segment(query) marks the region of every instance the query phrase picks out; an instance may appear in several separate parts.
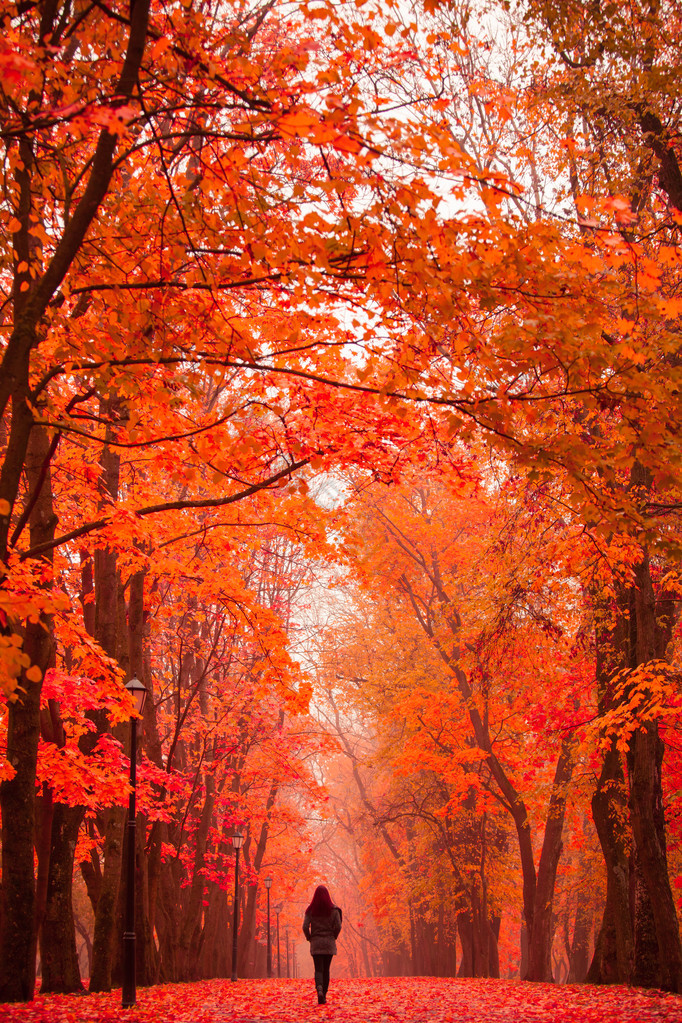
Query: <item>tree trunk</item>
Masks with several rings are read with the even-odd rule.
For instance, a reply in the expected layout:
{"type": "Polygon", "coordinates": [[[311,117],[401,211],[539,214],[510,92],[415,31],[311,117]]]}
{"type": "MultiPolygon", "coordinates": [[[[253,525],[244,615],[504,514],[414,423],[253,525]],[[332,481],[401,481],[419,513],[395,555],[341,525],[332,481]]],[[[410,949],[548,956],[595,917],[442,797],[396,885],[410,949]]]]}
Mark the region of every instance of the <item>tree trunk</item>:
{"type": "Polygon", "coordinates": [[[629,983],[632,974],[634,946],[630,905],[630,869],[625,782],[620,756],[614,742],[605,755],[597,788],[592,799],[592,814],[605,861],[607,887],[605,907],[592,961],[587,974],[587,982],[595,984],[629,983]]]}
{"type": "MultiPolygon", "coordinates": [[[[52,789],[43,781],[41,795],[36,795],[35,816],[35,848],[37,868],[36,885],[36,931],[39,935],[46,909],[49,871],[50,867],[50,850],[52,838],[52,826],[54,814],[54,806],[52,789]]],[[[43,716],[41,711],[41,732],[43,732],[42,723],[43,716]]]]}
{"type": "Polygon", "coordinates": [[[489,976],[494,979],[499,979],[500,975],[499,956],[499,939],[501,924],[501,917],[495,916],[490,920],[489,927],[489,976]]]}
{"type": "MultiPolygon", "coordinates": [[[[17,701],[9,704],[7,758],[16,771],[15,777],[0,784],[0,805],[2,817],[2,902],[0,938],[0,1002],[30,1001],[33,997],[35,985],[35,882],[34,873],[35,781],[39,731],[39,710],[41,685],[22,678],[21,683],[24,691],[17,701]]],[[[38,658],[44,661],[48,659],[41,650],[47,634],[40,625],[28,626],[24,647],[35,665],[38,658]]]]}
{"type": "Polygon", "coordinates": [[[528,930],[524,914],[522,915],[520,923],[520,958],[519,975],[520,979],[525,980],[528,969],[528,950],[529,946],[528,935],[528,930]]]}
{"type": "MultiPolygon", "coordinates": [[[[2,818],[2,881],[0,913],[0,1002],[30,1001],[34,996],[37,937],[36,894],[34,870],[35,784],[40,723],[40,697],[42,682],[31,681],[23,671],[19,680],[18,699],[8,704],[7,758],[16,771],[14,777],[0,783],[0,810],[2,818]]],[[[56,520],[53,509],[49,462],[52,445],[43,428],[34,427],[30,435],[26,464],[29,493],[28,503],[31,547],[54,539],[56,520]]],[[[43,613],[38,621],[26,623],[23,650],[43,675],[54,659],[51,618],[43,613]]],[[[49,553],[42,560],[51,571],[52,557],[49,553]]],[[[14,409],[13,414],[21,415],[21,409],[14,409]]]]}
{"type": "Polygon", "coordinates": [[[182,878],[179,867],[179,860],[175,859],[161,863],[159,879],[157,906],[157,931],[159,943],[160,962],[159,967],[159,980],[166,982],[178,982],[180,978],[178,955],[180,920],[180,907],[178,894],[182,878]]]}
{"type": "MultiPolygon", "coordinates": [[[[614,739],[604,755],[600,776],[591,802],[592,814],[605,863],[607,890],[602,920],[591,964],[587,974],[587,982],[597,984],[630,983],[633,968],[634,940],[630,901],[630,836],[624,768],[614,739]]],[[[603,715],[613,708],[615,701],[614,679],[629,663],[630,632],[629,625],[629,596],[620,590],[612,606],[598,597],[596,604],[596,677],[599,715],[603,715]]]]}
{"type": "Polygon", "coordinates": [[[89,979],[92,969],[92,940],[87,928],[74,911],[74,920],[77,932],[80,934],[83,940],[83,945],[81,948],[81,955],[84,946],[85,947],[87,958],[87,966],[86,975],[89,979]]]}
{"type": "MultiPolygon", "coordinates": [[[[201,979],[230,976],[231,966],[230,956],[231,948],[227,939],[230,931],[230,923],[226,893],[214,882],[208,882],[206,920],[204,928],[204,941],[202,946],[198,974],[201,979]]],[[[273,942],[273,968],[276,972],[276,950],[273,942]]]]}
{"type": "Polygon", "coordinates": [[[83,816],[83,808],[55,804],[54,809],[46,910],[40,933],[40,948],[42,968],[41,993],[69,993],[83,990],[77,953],[72,898],[72,882],[75,850],[78,833],[83,816]]]}
{"type": "Polygon", "coordinates": [[[682,989],[682,954],[677,916],[669,880],[666,847],[661,775],[663,750],[656,723],[652,722],[636,732],[631,741],[628,756],[631,818],[636,849],[637,875],[636,894],[642,883],[649,898],[635,897],[635,968],[633,982],[646,987],[656,987],[680,993],[682,989]],[[652,947],[653,943],[639,928],[651,931],[650,922],[653,926],[657,950],[652,947]]]}
{"type": "Polygon", "coordinates": [[[660,966],[658,944],[653,909],[636,848],[634,848],[630,858],[630,896],[631,918],[633,922],[633,964],[629,983],[644,987],[658,987],[660,966]]]}
{"type": "Polygon", "coordinates": [[[461,955],[459,967],[457,974],[458,978],[470,978],[474,976],[473,926],[470,912],[460,911],[457,915],[457,925],[460,941],[461,955]]]}
{"type": "Polygon", "coordinates": [[[117,920],[118,897],[121,877],[123,832],[126,810],[117,806],[108,809],[105,813],[102,883],[97,905],[93,942],[93,963],[89,990],[93,992],[110,991],[112,984],[112,973],[114,950],[114,937],[117,920]]]}
{"type": "MultiPolygon", "coordinates": [[[[667,859],[662,783],[663,744],[659,736],[657,723],[651,720],[635,732],[630,742],[627,755],[630,789],[630,808],[637,863],[648,894],[658,947],[658,963],[654,967],[648,954],[646,961],[638,962],[638,950],[648,947],[645,941],[638,942],[635,927],[635,975],[641,984],[682,993],[682,948],[676,911],[670,883],[667,859]]],[[[651,577],[649,558],[645,556],[637,567],[633,597],[634,613],[631,617],[636,633],[633,651],[637,666],[666,657],[676,615],[676,607],[672,600],[656,600],[651,577]]]]}
{"type": "Polygon", "coordinates": [[[583,983],[587,975],[589,964],[589,944],[593,915],[589,902],[579,892],[577,902],[573,936],[568,949],[569,959],[568,983],[583,983]]]}
{"type": "Polygon", "coordinates": [[[575,740],[571,735],[563,739],[555,773],[538,869],[532,930],[530,934],[528,971],[526,980],[551,983],[553,979],[551,953],[554,929],[553,918],[553,905],[557,870],[562,847],[562,837],[565,813],[567,790],[573,772],[575,740]]]}
{"type": "Polygon", "coordinates": [[[499,932],[499,917],[492,920],[483,915],[480,897],[474,892],[470,897],[470,907],[457,913],[457,928],[460,939],[461,953],[460,963],[456,975],[461,978],[480,978],[499,977],[499,958],[497,941],[499,932]]]}
{"type": "MultiPolygon", "coordinates": [[[[593,815],[604,854],[607,871],[607,897],[604,919],[587,980],[594,982],[627,981],[677,991],[682,990],[682,954],[677,917],[668,874],[662,792],[663,748],[656,721],[644,721],[631,737],[627,754],[634,874],[629,860],[627,834],[623,834],[624,809],[623,770],[614,746],[606,755],[598,788],[593,799],[593,815]]],[[[635,569],[632,583],[619,589],[610,611],[609,626],[597,631],[597,672],[600,714],[610,710],[617,698],[613,681],[653,661],[666,661],[673,628],[678,614],[675,602],[669,594],[655,594],[648,555],[645,550],[635,569]]],[[[646,474],[636,462],[632,469],[631,486],[645,494],[650,486],[646,474]]]]}

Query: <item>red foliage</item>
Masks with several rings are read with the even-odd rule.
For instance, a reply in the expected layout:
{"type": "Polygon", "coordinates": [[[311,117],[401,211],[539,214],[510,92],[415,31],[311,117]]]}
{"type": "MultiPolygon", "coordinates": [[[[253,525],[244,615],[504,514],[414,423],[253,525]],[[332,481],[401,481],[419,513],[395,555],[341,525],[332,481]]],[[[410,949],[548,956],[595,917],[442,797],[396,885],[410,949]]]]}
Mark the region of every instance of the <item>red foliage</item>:
{"type": "Polygon", "coordinates": [[[382,1023],[398,1019],[404,1023],[454,1023],[463,1019],[473,1023],[525,1023],[550,1020],[554,1023],[648,1023],[664,1019],[670,1023],[682,1023],[682,998],[676,995],[617,986],[599,988],[588,986],[523,985],[513,981],[392,978],[387,979],[335,980],[333,975],[327,1005],[317,1007],[312,980],[241,981],[236,984],[223,980],[181,985],[170,985],[138,990],[138,1004],[131,1010],[121,1010],[120,992],[85,996],[38,996],[31,1004],[3,1005],[0,1009],[1,1023],[116,1023],[125,1018],[140,1023],[176,1023],[190,1019],[194,1023],[248,1023],[271,1019],[283,1023],[299,1023],[310,1018],[331,1019],[346,1023],[382,1023]]]}

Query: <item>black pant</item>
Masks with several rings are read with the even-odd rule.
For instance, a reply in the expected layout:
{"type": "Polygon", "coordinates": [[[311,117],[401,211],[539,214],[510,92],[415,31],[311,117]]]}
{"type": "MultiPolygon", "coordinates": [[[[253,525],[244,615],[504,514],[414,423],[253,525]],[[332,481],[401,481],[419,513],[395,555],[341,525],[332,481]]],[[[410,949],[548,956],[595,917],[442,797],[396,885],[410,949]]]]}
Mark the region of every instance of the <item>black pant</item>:
{"type": "Polygon", "coordinates": [[[329,986],[330,974],[330,967],[333,956],[329,954],[313,954],[315,974],[315,985],[317,990],[322,990],[323,995],[326,995],[329,986]]]}

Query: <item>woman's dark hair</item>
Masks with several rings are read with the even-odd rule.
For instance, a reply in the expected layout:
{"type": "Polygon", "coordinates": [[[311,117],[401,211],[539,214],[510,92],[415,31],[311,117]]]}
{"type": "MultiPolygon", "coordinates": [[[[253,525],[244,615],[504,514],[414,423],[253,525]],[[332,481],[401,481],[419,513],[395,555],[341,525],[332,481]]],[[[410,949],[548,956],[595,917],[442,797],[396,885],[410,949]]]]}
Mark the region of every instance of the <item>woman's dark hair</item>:
{"type": "Polygon", "coordinates": [[[310,916],[329,916],[333,911],[335,907],[331,899],[328,889],[323,885],[319,885],[315,890],[313,897],[305,912],[310,916]]]}

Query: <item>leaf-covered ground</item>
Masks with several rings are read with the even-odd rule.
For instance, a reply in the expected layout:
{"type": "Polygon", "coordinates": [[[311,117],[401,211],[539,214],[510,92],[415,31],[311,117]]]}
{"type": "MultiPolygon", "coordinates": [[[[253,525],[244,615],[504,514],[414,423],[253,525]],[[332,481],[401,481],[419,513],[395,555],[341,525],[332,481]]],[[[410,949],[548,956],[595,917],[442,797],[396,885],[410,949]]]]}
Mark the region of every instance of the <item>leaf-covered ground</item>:
{"type": "Polygon", "coordinates": [[[73,996],[39,996],[30,1004],[14,1005],[0,1004],[0,1023],[111,1023],[124,1019],[142,1023],[303,1023],[309,1020],[334,1023],[391,1023],[396,1020],[408,1023],[549,1023],[647,1023],[660,1020],[682,1023],[682,996],[618,987],[559,986],[523,984],[511,981],[441,980],[426,978],[391,978],[363,980],[332,980],[327,1005],[318,1007],[311,980],[214,981],[140,989],[135,1008],[122,1010],[119,990],[108,994],[73,996]]]}

